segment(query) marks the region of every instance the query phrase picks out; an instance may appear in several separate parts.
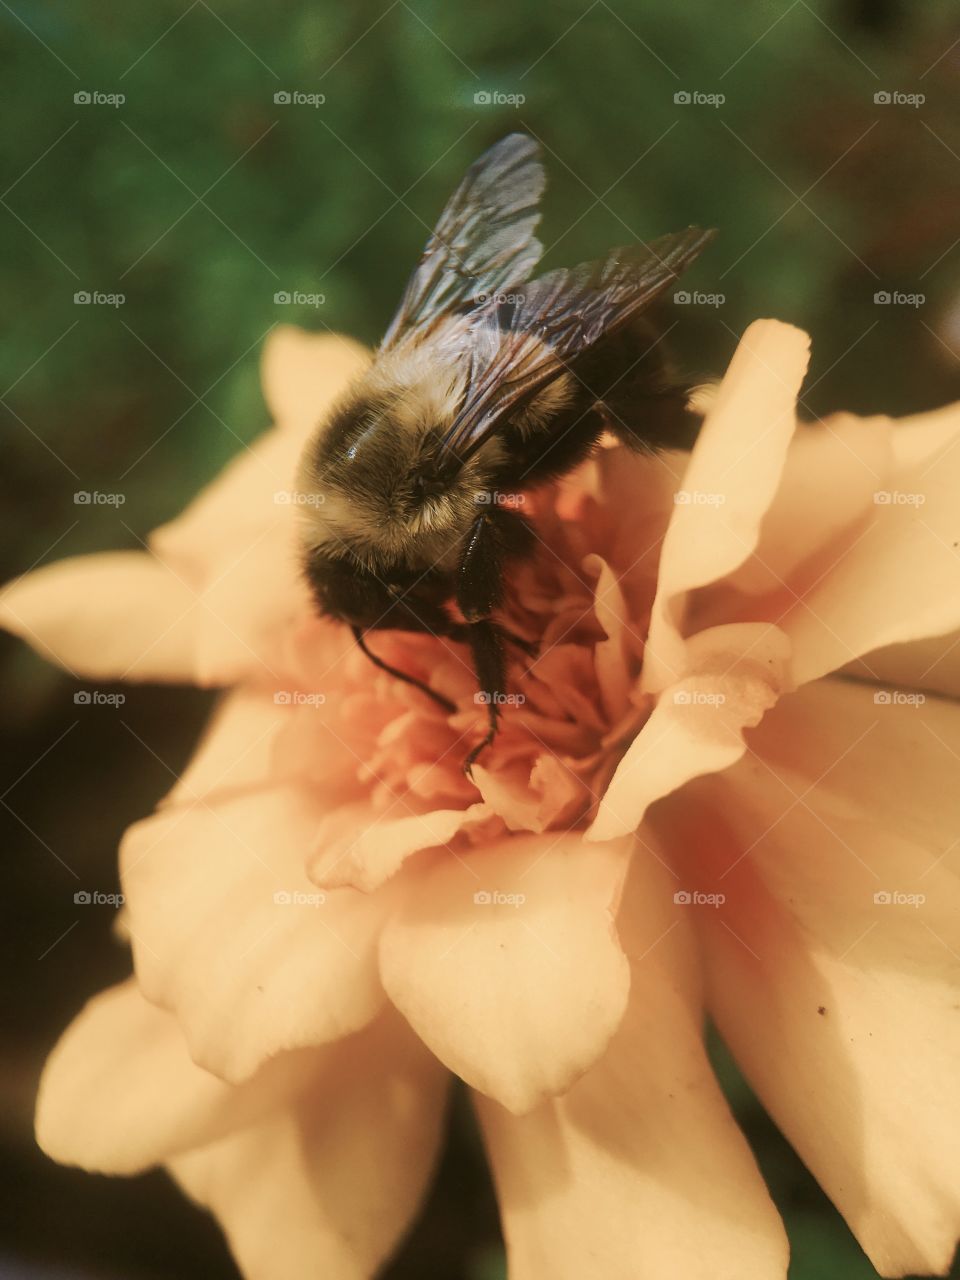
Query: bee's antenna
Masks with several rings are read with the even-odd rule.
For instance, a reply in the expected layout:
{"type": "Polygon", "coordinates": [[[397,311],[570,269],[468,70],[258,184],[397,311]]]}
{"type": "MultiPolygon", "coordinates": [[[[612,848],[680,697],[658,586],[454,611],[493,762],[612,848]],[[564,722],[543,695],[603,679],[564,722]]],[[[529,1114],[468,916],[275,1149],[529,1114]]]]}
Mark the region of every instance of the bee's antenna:
{"type": "Polygon", "coordinates": [[[427,695],[448,714],[453,714],[458,709],[454,703],[419,679],[392,666],[373,653],[366,644],[363,631],[357,626],[352,626],[351,630],[359,647],[364,654],[375,666],[400,680],[417,688],[427,695]]]}

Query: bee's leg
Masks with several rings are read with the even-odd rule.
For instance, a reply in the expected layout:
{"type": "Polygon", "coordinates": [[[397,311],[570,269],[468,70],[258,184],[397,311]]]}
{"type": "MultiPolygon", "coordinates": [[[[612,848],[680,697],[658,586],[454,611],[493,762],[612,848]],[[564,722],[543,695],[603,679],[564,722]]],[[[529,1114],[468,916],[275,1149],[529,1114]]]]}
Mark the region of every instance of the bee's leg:
{"type": "Polygon", "coordinates": [[[490,619],[484,619],[469,625],[468,638],[480,689],[477,699],[485,704],[487,709],[488,726],[486,734],[470,752],[463,763],[463,771],[468,777],[472,777],[472,767],[481,753],[493,742],[498,731],[501,706],[505,692],[505,657],[502,633],[498,625],[490,619]]]}
{"type": "Polygon", "coordinates": [[[497,732],[506,679],[505,630],[489,616],[502,604],[504,592],[504,563],[507,557],[520,554],[529,548],[534,536],[530,526],[514,511],[495,507],[479,515],[467,537],[459,570],[456,601],[468,624],[465,637],[470,646],[480,690],[478,696],[487,707],[488,729],[484,738],[470,753],[464,763],[464,771],[469,775],[473,764],[483,750],[493,742],[497,732]]]}
{"type": "Polygon", "coordinates": [[[492,506],[477,517],[467,536],[458,572],[456,601],[465,618],[471,623],[488,618],[504,601],[504,565],[506,560],[530,551],[535,536],[529,523],[512,509],[492,506]]]}
{"type": "Polygon", "coordinates": [[[449,714],[453,714],[457,709],[454,703],[419,679],[392,666],[380,658],[369,649],[365,641],[364,633],[360,627],[352,626],[351,630],[360,649],[373,665],[405,683],[409,684],[417,688],[427,695],[445,711],[449,714]]]}

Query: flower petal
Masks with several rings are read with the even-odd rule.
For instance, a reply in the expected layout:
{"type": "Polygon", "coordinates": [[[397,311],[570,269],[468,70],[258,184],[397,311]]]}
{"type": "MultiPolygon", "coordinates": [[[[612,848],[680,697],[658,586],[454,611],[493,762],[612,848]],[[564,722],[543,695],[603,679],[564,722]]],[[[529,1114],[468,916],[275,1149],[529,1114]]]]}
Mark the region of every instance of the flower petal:
{"type": "Polygon", "coordinates": [[[954,438],[933,455],[900,467],[893,474],[889,488],[879,488],[869,521],[849,542],[833,564],[779,623],[793,642],[795,676],[798,683],[818,678],[861,655],[890,644],[943,635],[960,628],[960,517],[956,499],[960,488],[960,448],[954,438]]]}
{"type": "Polygon", "coordinates": [[[861,419],[849,414],[836,414],[812,424],[801,424],[791,440],[778,489],[762,521],[756,550],[722,585],[752,596],[768,593],[781,596],[797,579],[806,561],[814,563],[813,578],[830,568],[838,553],[833,548],[849,530],[857,531],[864,518],[874,512],[874,494],[888,486],[894,463],[892,422],[885,418],[861,419]]]}
{"type": "Polygon", "coordinates": [[[289,498],[301,442],[276,430],[269,430],[244,449],[195,497],[181,514],[152,532],[149,543],[157,557],[198,588],[211,580],[225,567],[231,565],[279,523],[291,516],[289,498]]]}
{"type": "Polygon", "coordinates": [[[44,567],[10,583],[0,596],[0,625],[25,639],[42,655],[80,676],[104,679],[191,681],[199,607],[196,593],[175,574],[142,552],[123,552],[74,557],[44,567]]]}
{"type": "Polygon", "coordinates": [[[689,674],[662,693],[653,712],[621,760],[601,802],[596,819],[587,833],[588,840],[606,840],[636,829],[652,803],[697,776],[722,770],[740,758],[746,749],[742,729],[756,724],[788,685],[789,647],[781,631],[766,624],[742,623],[708,629],[687,642],[685,659],[689,664],[689,674]]]}
{"type": "Polygon", "coordinates": [[[512,1278],[523,1280],[661,1280],[665,1277],[704,1280],[778,1280],[786,1274],[787,1245],[783,1229],[748,1147],[713,1076],[703,1048],[699,982],[689,907],[674,904],[675,882],[664,864],[638,851],[619,917],[621,935],[633,969],[627,1014],[603,1057],[562,1097],[549,1099],[528,1115],[513,1118],[492,1100],[476,1099],[496,1178],[512,1278]]]}
{"type": "Polygon", "coordinates": [[[445,1094],[443,1070],[391,1010],[364,1031],[322,1052],[325,1066],[314,1086],[289,1107],[263,1123],[171,1162],[171,1170],[189,1195],[212,1210],[220,1222],[246,1280],[270,1280],[311,1275],[339,1280],[368,1280],[393,1249],[418,1208],[433,1168],[441,1136],[445,1094]]]}
{"type": "Polygon", "coordinates": [[[368,893],[375,890],[398,871],[407,858],[422,850],[444,847],[465,827],[485,820],[491,814],[486,804],[476,804],[463,809],[429,811],[423,814],[406,812],[397,817],[376,819],[367,823],[352,823],[345,832],[339,822],[329,836],[322,834],[318,847],[310,860],[308,868],[311,879],[322,888],[352,887],[368,893]]]}
{"type": "Polygon", "coordinates": [[[842,669],[842,674],[850,674],[883,686],[889,691],[923,690],[955,697],[960,696],[960,630],[943,635],[884,647],[850,663],[842,669]]]}
{"type": "Polygon", "coordinates": [[[359,343],[341,335],[311,333],[291,325],[278,325],[272,330],[263,347],[261,362],[261,374],[265,399],[275,422],[302,437],[314,430],[333,400],[356,375],[370,364],[370,352],[359,343]]]}
{"type": "Polygon", "coordinates": [[[279,1051],[328,1042],[366,1025],[385,1001],[376,972],[376,938],[389,902],[386,891],[370,897],[346,889],[325,895],[309,882],[304,871],[305,858],[322,815],[317,806],[295,787],[277,787],[208,803],[168,808],[129,829],[121,848],[121,871],[138,978],[146,997],[177,1014],[196,1062],[233,1083],[247,1078],[265,1058],[279,1051]]]}
{"type": "Polygon", "coordinates": [[[836,1204],[881,1275],[947,1273],[960,1229],[960,1199],[956,1179],[960,1125],[958,985],[960,981],[960,792],[955,785],[960,747],[960,707],[931,698],[924,704],[875,703],[873,690],[847,682],[825,680],[784,700],[750,736],[752,754],[725,774],[696,782],[656,812],[655,823],[685,857],[702,890],[723,892],[724,905],[700,913],[712,1014],[762,1101],[836,1204]]]}
{"type": "Polygon", "coordinates": [[[801,331],[775,320],[757,321],[746,330],[706,416],[677,495],[677,503],[662,546],[658,584],[644,659],[643,689],[657,693],[678,678],[684,666],[680,625],[687,593],[731,574],[756,549],[762,520],[776,492],[795,424],[795,403],[809,359],[809,338],[801,331]]]}
{"type": "Polygon", "coordinates": [[[94,997],[62,1036],[44,1067],[37,1104],[37,1141],[45,1152],[60,1163],[78,1165],[90,1171],[130,1175],[194,1146],[209,1143],[258,1119],[293,1095],[317,1069],[317,1050],[279,1055],[242,1086],[234,1087],[194,1065],[175,1018],[145,1001],[132,979],[94,997]]]}
{"type": "Polygon", "coordinates": [[[404,874],[408,892],[381,936],[381,975],[389,996],[438,1057],[470,1084],[519,1113],[534,1107],[544,1096],[564,1091],[602,1052],[623,1014],[629,982],[627,967],[612,922],[632,841],[590,847],[578,834],[533,837],[517,836],[458,858],[446,852],[404,874]]]}
{"type": "Polygon", "coordinates": [[[224,696],[186,769],[162,803],[166,806],[228,795],[272,782],[289,781],[295,774],[278,766],[274,749],[281,734],[292,718],[292,706],[277,701],[264,690],[242,687],[224,696]]]}

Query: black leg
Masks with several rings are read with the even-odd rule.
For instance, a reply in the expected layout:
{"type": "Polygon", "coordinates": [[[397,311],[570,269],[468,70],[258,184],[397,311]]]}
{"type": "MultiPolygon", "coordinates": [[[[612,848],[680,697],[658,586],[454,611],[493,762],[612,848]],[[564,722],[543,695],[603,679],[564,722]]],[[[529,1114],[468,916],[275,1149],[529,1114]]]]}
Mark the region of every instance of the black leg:
{"type": "Polygon", "coordinates": [[[465,541],[458,573],[456,599],[463,616],[471,623],[487,618],[502,604],[504,593],[504,567],[507,560],[520,556],[531,549],[535,537],[529,523],[515,511],[502,507],[491,507],[477,517],[465,541]]]}
{"type": "Polygon", "coordinates": [[[502,633],[497,624],[488,619],[473,623],[469,628],[468,637],[480,689],[477,699],[485,704],[487,709],[488,728],[484,737],[471,751],[464,761],[463,770],[469,778],[472,773],[472,767],[481,753],[494,742],[499,726],[499,717],[505,690],[505,657],[502,633]]]}
{"type": "Polygon", "coordinates": [[[400,680],[417,688],[427,695],[445,711],[449,714],[453,714],[457,709],[455,704],[420,680],[390,665],[373,653],[366,644],[363,631],[357,626],[353,626],[351,629],[359,647],[366,657],[378,668],[400,680]]]}

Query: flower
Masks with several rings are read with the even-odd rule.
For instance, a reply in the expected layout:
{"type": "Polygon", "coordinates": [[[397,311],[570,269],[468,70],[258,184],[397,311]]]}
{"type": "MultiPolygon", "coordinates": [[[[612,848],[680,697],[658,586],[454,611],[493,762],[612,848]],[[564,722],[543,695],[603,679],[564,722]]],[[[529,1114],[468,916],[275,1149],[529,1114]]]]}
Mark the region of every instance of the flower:
{"type": "Polygon", "coordinates": [[[67,1031],[45,1067],[36,1117],[39,1144],[59,1161],[126,1175],[160,1162],[220,1220],[247,1277],[370,1276],[412,1220],[436,1161],[450,1072],[471,1085],[496,1182],[513,1277],[782,1278],[788,1253],[781,1221],[711,1071],[701,1036],[705,1014],[713,1019],[761,1099],[885,1276],[947,1272],[960,1224],[956,1179],[960,811],[957,683],[960,619],[960,405],[899,422],[843,416],[799,425],[795,408],[808,358],[805,335],[773,320],[750,326],[709,403],[693,454],[643,458],[605,447],[566,481],[528,496],[538,551],[512,575],[507,621],[538,653],[514,653],[503,733],[467,780],[459,767],[485,720],[463,647],[433,637],[375,633],[371,647],[454,702],[454,714],[368,664],[342,626],[316,616],[295,560],[298,495],[289,488],[302,442],[367,355],[352,343],[279,329],[266,347],[265,392],[277,425],[141,552],[77,558],[26,575],[2,595],[0,621],[85,677],[191,681],[228,690],[192,762],[156,812],[127,832],[120,859],[135,977],[95,998],[67,1031]]]}

